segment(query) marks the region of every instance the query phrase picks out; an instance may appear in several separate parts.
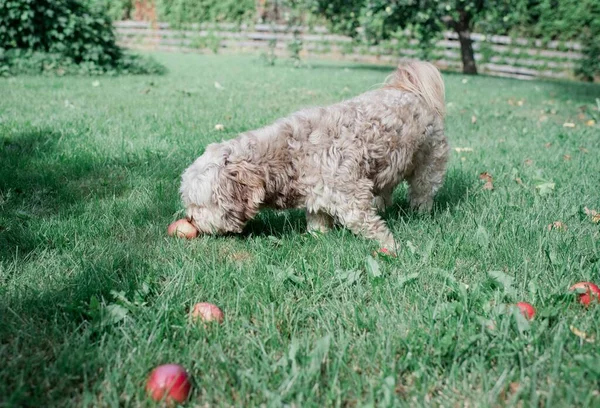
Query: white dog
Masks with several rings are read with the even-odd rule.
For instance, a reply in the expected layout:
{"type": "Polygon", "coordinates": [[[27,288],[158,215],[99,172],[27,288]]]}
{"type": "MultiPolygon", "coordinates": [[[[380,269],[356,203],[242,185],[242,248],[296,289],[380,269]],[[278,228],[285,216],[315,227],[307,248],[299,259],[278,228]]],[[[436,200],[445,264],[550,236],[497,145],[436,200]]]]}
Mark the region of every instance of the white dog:
{"type": "Polygon", "coordinates": [[[306,210],[308,229],[324,232],[330,228],[334,221],[367,238],[377,240],[382,247],[393,253],[396,249],[395,239],[376,211],[390,204],[392,191],[403,179],[409,182],[409,200],[411,207],[420,211],[431,211],[434,195],[442,184],[450,148],[444,133],[444,84],[438,69],[426,62],[411,62],[399,67],[382,88],[331,106],[302,110],[261,129],[246,132],[231,140],[208,145],[205,152],[183,173],[180,191],[188,218],[201,233],[241,232],[245,224],[263,207],[279,209],[302,208],[306,210]]]}

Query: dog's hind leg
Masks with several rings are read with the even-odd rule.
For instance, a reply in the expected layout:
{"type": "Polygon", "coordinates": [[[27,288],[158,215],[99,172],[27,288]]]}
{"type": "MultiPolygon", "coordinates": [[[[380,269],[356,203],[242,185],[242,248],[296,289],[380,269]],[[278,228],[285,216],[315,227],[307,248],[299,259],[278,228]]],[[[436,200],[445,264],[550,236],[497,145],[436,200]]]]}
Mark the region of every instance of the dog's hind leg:
{"type": "Polygon", "coordinates": [[[320,211],[308,211],[307,209],[306,215],[307,225],[307,229],[309,233],[317,232],[324,233],[328,232],[333,226],[333,218],[328,214],[324,212],[320,211]]]}
{"type": "Polygon", "coordinates": [[[433,206],[433,199],[436,193],[442,185],[444,176],[446,172],[446,166],[449,154],[449,147],[445,137],[443,139],[435,142],[427,149],[418,153],[415,159],[416,166],[411,176],[407,178],[409,186],[408,194],[410,207],[415,210],[423,212],[430,212],[433,206]]]}

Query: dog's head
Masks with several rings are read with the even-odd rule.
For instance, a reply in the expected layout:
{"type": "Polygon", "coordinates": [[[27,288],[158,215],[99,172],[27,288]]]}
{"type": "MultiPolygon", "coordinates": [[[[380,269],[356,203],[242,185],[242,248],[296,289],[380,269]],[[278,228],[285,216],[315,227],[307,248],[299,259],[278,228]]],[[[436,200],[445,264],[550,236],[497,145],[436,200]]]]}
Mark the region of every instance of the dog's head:
{"type": "Polygon", "coordinates": [[[256,215],[265,196],[265,185],[264,176],[260,167],[232,154],[232,147],[225,144],[210,144],[204,154],[197,159],[183,174],[180,192],[182,200],[186,208],[186,216],[202,234],[215,234],[231,232],[240,233],[247,221],[256,215]]]}

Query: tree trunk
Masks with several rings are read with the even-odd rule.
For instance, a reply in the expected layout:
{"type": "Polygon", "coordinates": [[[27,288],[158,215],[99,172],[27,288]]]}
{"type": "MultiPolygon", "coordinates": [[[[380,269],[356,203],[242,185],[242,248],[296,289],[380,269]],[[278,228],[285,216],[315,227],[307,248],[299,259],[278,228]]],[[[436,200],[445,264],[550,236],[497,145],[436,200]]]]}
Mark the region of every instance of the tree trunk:
{"type": "Polygon", "coordinates": [[[449,25],[453,28],[458,35],[461,48],[461,55],[463,67],[463,74],[477,75],[477,70],[471,38],[471,18],[469,14],[464,11],[460,11],[458,21],[453,20],[449,21],[449,25]]]}
{"type": "Polygon", "coordinates": [[[472,45],[472,41],[470,37],[470,31],[468,28],[463,30],[457,31],[459,37],[459,41],[461,46],[461,55],[463,67],[463,74],[477,75],[477,69],[472,45]]]}

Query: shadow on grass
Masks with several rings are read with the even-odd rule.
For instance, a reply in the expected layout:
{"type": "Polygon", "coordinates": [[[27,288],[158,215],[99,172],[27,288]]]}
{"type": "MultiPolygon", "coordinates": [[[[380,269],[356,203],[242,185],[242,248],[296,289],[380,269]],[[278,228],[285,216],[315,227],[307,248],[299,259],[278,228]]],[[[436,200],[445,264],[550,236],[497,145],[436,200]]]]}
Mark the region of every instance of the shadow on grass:
{"type": "MultiPolygon", "coordinates": [[[[306,232],[306,225],[305,212],[301,210],[285,210],[279,211],[263,210],[257,217],[249,222],[244,230],[242,236],[273,236],[279,238],[294,234],[301,234],[306,232]]],[[[436,196],[433,214],[440,211],[452,210],[462,201],[466,199],[468,189],[472,184],[473,180],[467,178],[459,169],[451,169],[447,172],[445,183],[436,196]]],[[[410,210],[406,198],[406,188],[403,184],[397,187],[393,205],[384,213],[383,218],[388,222],[401,217],[407,217],[420,216],[410,210]]]]}
{"type": "Polygon", "coordinates": [[[110,290],[133,293],[145,267],[145,260],[131,253],[125,247],[114,251],[97,261],[81,260],[88,265],[59,290],[46,290],[42,291],[21,289],[19,294],[11,293],[10,298],[0,302],[0,313],[2,320],[0,331],[0,354],[3,364],[0,374],[0,406],[73,406],[85,391],[99,391],[94,389],[101,382],[106,357],[98,352],[98,343],[114,329],[110,326],[103,327],[101,317],[91,306],[90,301],[92,297],[111,299],[110,290]]]}
{"type": "Polygon", "coordinates": [[[562,100],[573,100],[579,104],[585,104],[596,105],[596,98],[600,98],[600,84],[588,83],[569,81],[545,81],[553,94],[549,96],[562,100]]]}
{"type": "MultiPolygon", "coordinates": [[[[157,173],[148,172],[145,157],[112,159],[84,151],[61,148],[61,134],[50,130],[33,130],[0,137],[0,309],[0,358],[4,362],[0,372],[0,406],[69,406],[79,399],[87,386],[101,383],[104,358],[98,354],[94,312],[89,304],[92,297],[112,299],[111,291],[135,292],[151,266],[145,253],[136,241],[106,231],[103,242],[96,243],[85,237],[79,241],[71,239],[76,235],[87,231],[86,220],[77,220],[77,225],[60,229],[62,221],[79,217],[89,212],[87,204],[101,199],[121,196],[131,190],[126,176],[132,172],[145,173],[143,177],[155,177],[166,183],[170,182],[172,170],[179,167],[166,162],[157,173]],[[10,285],[15,273],[29,273],[29,268],[38,268],[37,277],[31,284],[18,276],[19,284],[10,285]],[[78,271],[57,270],[53,262],[61,257],[78,271]],[[48,273],[47,280],[40,273],[48,273]],[[39,225],[48,229],[41,232],[39,225]]],[[[171,202],[165,202],[162,189],[157,186],[151,198],[138,211],[146,220],[155,218],[157,214],[170,214],[171,202]]],[[[132,212],[132,224],[137,214],[132,212]]]]}
{"type": "Polygon", "coordinates": [[[124,170],[102,162],[91,154],[78,153],[71,155],[61,152],[59,146],[61,134],[48,130],[32,130],[25,133],[20,133],[0,138],[0,201],[3,213],[0,222],[0,259],[22,259],[28,257],[35,250],[52,248],[56,243],[45,239],[33,226],[37,219],[71,214],[79,203],[91,199],[100,199],[107,196],[117,196],[123,194],[127,188],[124,170]]]}
{"type": "Polygon", "coordinates": [[[257,217],[248,222],[241,236],[273,236],[279,238],[289,235],[296,234],[300,234],[306,232],[306,227],[305,212],[302,210],[284,210],[278,211],[265,209],[257,217]]]}

